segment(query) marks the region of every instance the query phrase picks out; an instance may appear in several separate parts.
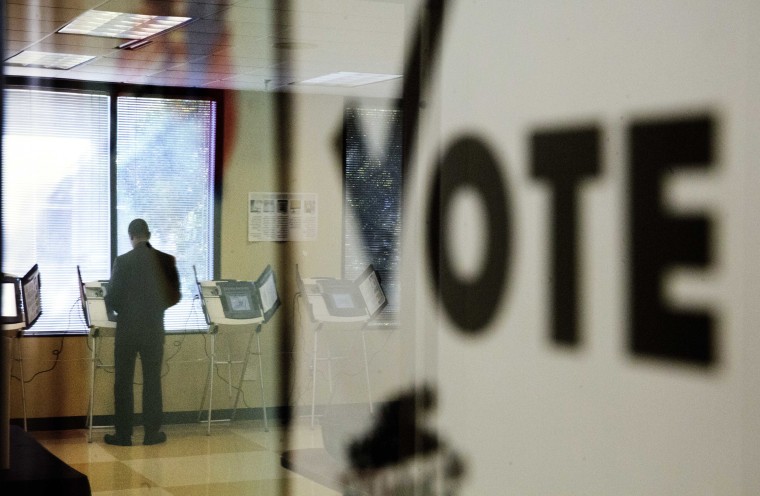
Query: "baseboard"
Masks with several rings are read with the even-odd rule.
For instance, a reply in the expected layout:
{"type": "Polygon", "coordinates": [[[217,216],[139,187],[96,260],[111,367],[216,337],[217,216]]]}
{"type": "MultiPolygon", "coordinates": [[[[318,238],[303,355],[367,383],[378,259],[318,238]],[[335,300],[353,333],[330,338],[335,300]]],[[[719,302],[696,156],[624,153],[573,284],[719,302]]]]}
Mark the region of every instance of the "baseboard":
{"type": "MultiPolygon", "coordinates": [[[[70,416],[68,417],[36,417],[27,419],[27,431],[42,431],[84,429],[88,428],[86,416],[70,416]]],[[[296,418],[309,418],[312,409],[308,406],[288,407],[278,407],[266,407],[267,419],[271,422],[283,423],[296,418]]],[[[187,424],[206,421],[208,410],[196,411],[164,412],[164,425],[187,424]]],[[[341,414],[350,413],[361,415],[367,408],[367,404],[344,404],[331,406],[321,405],[316,408],[317,422],[323,422],[328,412],[341,414]]],[[[234,420],[263,420],[263,408],[238,408],[235,412],[234,420]]],[[[234,409],[214,409],[212,413],[212,421],[230,420],[234,409]]],[[[114,424],[114,415],[94,415],[93,420],[93,426],[109,426],[114,424]]],[[[24,424],[23,418],[12,418],[9,423],[23,428],[24,424]]],[[[142,425],[142,415],[138,413],[135,417],[135,425],[142,425]]],[[[379,407],[383,403],[376,403],[375,408],[379,407]]]]}
{"type": "MultiPolygon", "coordinates": [[[[27,418],[27,431],[39,431],[87,429],[87,416],[72,416],[68,417],[51,417],[27,418]]],[[[193,423],[207,420],[208,411],[201,411],[199,416],[199,411],[186,411],[182,412],[164,412],[164,425],[193,423]]],[[[263,410],[259,408],[240,408],[235,411],[235,420],[263,420],[263,410]]],[[[93,420],[93,426],[114,425],[114,415],[94,415],[93,420]]],[[[277,421],[283,419],[283,407],[267,407],[267,420],[277,421]]],[[[233,409],[219,409],[212,411],[212,420],[226,420],[232,418],[233,409]]],[[[10,424],[23,428],[24,424],[23,418],[15,418],[10,420],[10,424]]],[[[135,414],[135,425],[142,425],[142,414],[135,414]]]]}

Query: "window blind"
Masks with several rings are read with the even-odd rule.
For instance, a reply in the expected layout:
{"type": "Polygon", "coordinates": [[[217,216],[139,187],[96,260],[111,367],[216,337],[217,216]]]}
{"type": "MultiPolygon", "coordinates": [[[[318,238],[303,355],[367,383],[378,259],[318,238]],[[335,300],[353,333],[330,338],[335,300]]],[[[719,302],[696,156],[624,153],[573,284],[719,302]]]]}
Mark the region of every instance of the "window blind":
{"type": "Polygon", "coordinates": [[[80,264],[85,280],[108,278],[110,271],[109,98],[106,94],[31,90],[8,88],[5,92],[2,185],[4,250],[3,259],[3,272],[21,276],[37,262],[41,273],[42,315],[30,331],[39,333],[54,332],[81,332],[87,330],[81,313],[76,266],[80,264]]]}
{"type": "Polygon", "coordinates": [[[388,299],[388,305],[375,322],[381,324],[396,324],[400,307],[398,274],[400,259],[402,179],[402,141],[401,110],[390,109],[348,108],[345,112],[344,147],[344,185],[345,189],[344,208],[343,262],[344,278],[352,279],[360,275],[369,263],[373,265],[381,279],[381,283],[388,299]]]}
{"type": "Polygon", "coordinates": [[[117,218],[117,253],[121,254],[132,249],[126,230],[130,221],[138,217],[146,220],[152,233],[151,245],[176,257],[182,285],[182,300],[165,313],[165,326],[168,332],[205,328],[205,322],[199,303],[192,301],[196,292],[193,266],[202,280],[213,279],[214,178],[216,101],[204,100],[120,96],[117,100],[117,148],[116,152],[117,218]]]}

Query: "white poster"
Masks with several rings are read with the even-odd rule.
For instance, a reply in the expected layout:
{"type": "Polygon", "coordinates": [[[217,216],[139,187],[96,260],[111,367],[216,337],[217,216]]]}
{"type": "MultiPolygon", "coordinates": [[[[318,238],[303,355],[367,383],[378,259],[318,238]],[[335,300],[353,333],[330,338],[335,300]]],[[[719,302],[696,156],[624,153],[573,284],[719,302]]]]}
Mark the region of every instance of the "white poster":
{"type": "Polygon", "coordinates": [[[248,199],[248,240],[252,242],[259,241],[302,241],[315,240],[317,236],[318,220],[317,195],[313,193],[294,193],[250,192],[248,199]]]}

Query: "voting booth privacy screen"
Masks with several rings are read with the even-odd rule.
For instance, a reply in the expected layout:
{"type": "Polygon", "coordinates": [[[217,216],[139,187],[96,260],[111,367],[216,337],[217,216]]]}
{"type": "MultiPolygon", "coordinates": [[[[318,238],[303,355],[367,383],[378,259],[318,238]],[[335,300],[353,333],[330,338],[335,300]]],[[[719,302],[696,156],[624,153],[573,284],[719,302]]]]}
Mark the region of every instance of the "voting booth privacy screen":
{"type": "Polygon", "coordinates": [[[79,301],[81,305],[82,315],[86,326],[89,328],[90,324],[90,320],[89,313],[87,306],[87,298],[85,290],[85,286],[84,282],[82,278],[81,270],[80,266],[77,266],[77,276],[79,296],[79,301]]]}
{"type": "Polygon", "coordinates": [[[42,313],[41,279],[39,267],[35,264],[23,277],[19,277],[5,274],[2,277],[2,324],[16,325],[29,330],[37,321],[42,313]]]}
{"type": "Polygon", "coordinates": [[[238,325],[268,322],[280,306],[280,299],[277,289],[275,273],[271,266],[267,265],[255,281],[244,281],[229,279],[210,281],[201,281],[196,278],[196,286],[198,290],[206,320],[208,325],[221,324],[238,325]]]}
{"type": "Polygon", "coordinates": [[[82,279],[81,268],[77,265],[77,277],[81,302],[81,307],[85,323],[91,332],[95,329],[112,331],[116,328],[117,315],[112,309],[108,308],[105,302],[105,297],[108,291],[109,284],[109,280],[97,280],[84,282],[82,279]]]}
{"type": "Polygon", "coordinates": [[[256,285],[262,310],[264,322],[268,322],[280,306],[281,302],[277,288],[276,276],[273,268],[268,264],[256,281],[256,285]]]}
{"type": "Polygon", "coordinates": [[[368,265],[366,269],[355,279],[351,280],[328,277],[303,277],[298,266],[296,264],[296,281],[299,292],[309,310],[311,319],[318,321],[328,321],[339,322],[343,319],[368,322],[375,318],[388,304],[387,298],[380,282],[380,278],[372,265],[368,265]]]}

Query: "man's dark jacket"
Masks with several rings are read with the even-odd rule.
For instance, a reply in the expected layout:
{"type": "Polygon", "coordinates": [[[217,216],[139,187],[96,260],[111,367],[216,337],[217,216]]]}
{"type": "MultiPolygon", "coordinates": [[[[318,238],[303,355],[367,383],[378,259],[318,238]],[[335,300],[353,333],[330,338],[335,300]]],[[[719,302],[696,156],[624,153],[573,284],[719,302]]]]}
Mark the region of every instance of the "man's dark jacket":
{"type": "Polygon", "coordinates": [[[163,332],[163,316],[165,310],[179,301],[181,296],[179,278],[174,257],[155,249],[147,242],[141,242],[130,251],[118,257],[113,266],[110,284],[105,299],[106,305],[117,313],[117,328],[120,333],[144,333],[163,332]]]}

